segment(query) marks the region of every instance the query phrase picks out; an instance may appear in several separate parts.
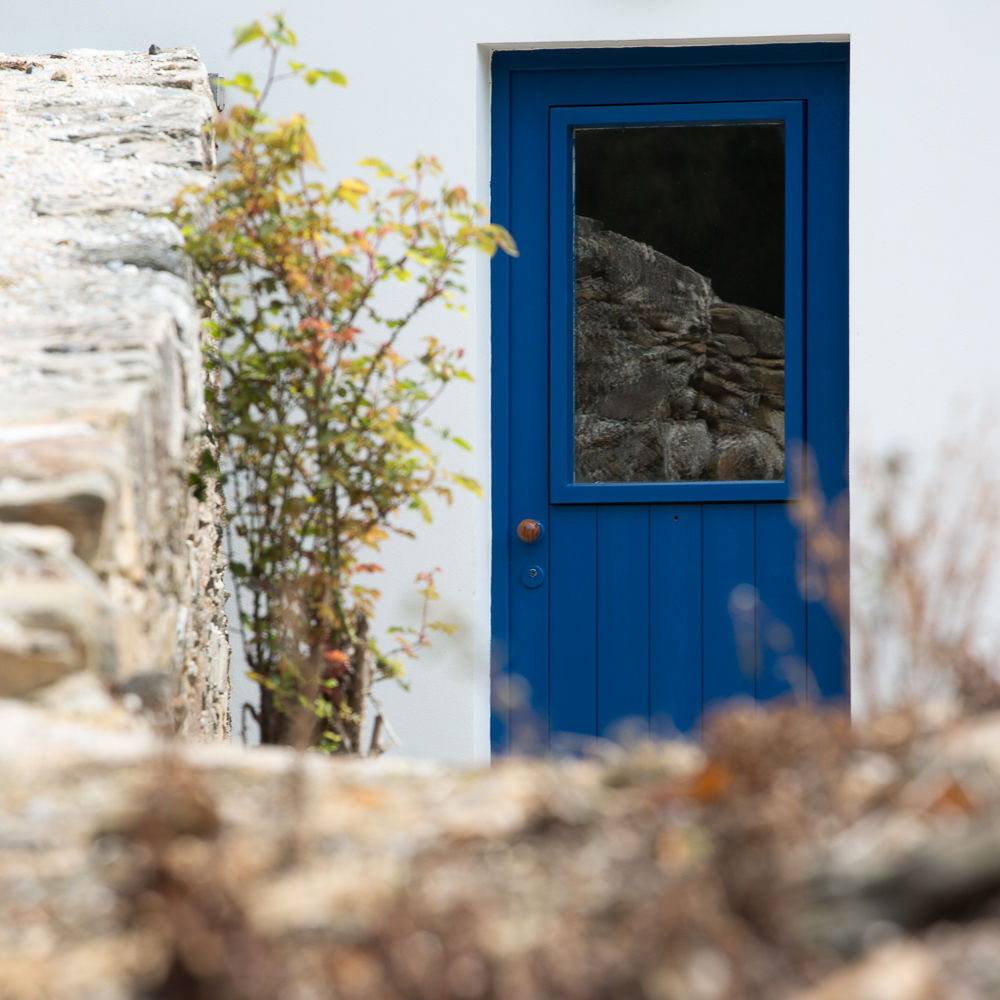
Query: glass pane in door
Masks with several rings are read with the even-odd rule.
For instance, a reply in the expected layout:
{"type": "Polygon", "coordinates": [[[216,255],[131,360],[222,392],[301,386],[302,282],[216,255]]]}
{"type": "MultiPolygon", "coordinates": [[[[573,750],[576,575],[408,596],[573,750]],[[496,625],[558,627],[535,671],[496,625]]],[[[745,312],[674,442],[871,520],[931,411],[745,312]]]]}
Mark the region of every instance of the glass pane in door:
{"type": "Polygon", "coordinates": [[[785,138],[783,122],[729,123],[579,128],[573,129],[574,229],[574,482],[581,483],[782,480],[785,468],[785,138]]]}

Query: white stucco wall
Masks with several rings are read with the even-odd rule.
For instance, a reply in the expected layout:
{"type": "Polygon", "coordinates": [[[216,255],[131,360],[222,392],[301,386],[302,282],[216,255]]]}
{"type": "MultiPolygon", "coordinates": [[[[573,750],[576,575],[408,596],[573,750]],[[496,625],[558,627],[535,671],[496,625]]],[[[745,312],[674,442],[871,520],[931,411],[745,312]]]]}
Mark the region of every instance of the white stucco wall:
{"type": "MultiPolygon", "coordinates": [[[[284,7],[306,61],[342,69],[352,86],[276,93],[275,110],[304,110],[312,121],[322,156],[334,176],[351,171],[357,158],[374,154],[401,165],[419,150],[439,154],[450,176],[488,199],[488,52],[495,47],[573,44],[674,44],[686,41],[851,40],[851,385],[852,459],[900,446],[928,456],[959,401],[989,404],[1000,372],[993,307],[1000,204],[996,189],[1000,166],[995,45],[1000,9],[988,0],[754,0],[504,0],[439,0],[343,4],[320,0],[289,0],[284,7]]],[[[386,697],[405,753],[458,761],[488,756],[489,504],[463,496],[413,543],[394,547],[390,561],[403,595],[418,569],[442,566],[443,614],[466,624],[459,637],[412,667],[413,691],[386,697]]],[[[6,0],[0,8],[0,48],[28,53],[76,47],[144,49],[149,45],[195,44],[210,70],[227,74],[247,66],[250,52],[228,53],[232,27],[264,14],[244,0],[173,0],[156,6],[122,0],[6,0]]],[[[481,261],[470,275],[470,319],[441,318],[440,332],[469,348],[478,383],[444,400],[440,415],[477,445],[471,469],[489,491],[489,324],[486,267],[481,261]]],[[[403,596],[386,601],[387,622],[408,617],[403,596]]],[[[855,525],[864,522],[864,498],[854,493],[855,525]]]]}

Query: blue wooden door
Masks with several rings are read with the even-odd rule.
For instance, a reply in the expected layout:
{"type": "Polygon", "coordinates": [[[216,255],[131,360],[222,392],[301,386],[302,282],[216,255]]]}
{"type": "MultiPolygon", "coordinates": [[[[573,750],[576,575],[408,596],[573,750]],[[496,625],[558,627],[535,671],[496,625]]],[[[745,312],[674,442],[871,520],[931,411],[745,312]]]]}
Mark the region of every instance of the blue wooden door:
{"type": "Polygon", "coordinates": [[[691,732],[707,707],[734,696],[764,699],[792,691],[808,699],[846,694],[844,642],[816,594],[803,595],[802,544],[787,512],[798,491],[795,456],[809,454],[820,472],[812,485],[831,497],[846,491],[847,393],[846,284],[847,46],[809,45],[496,53],[493,64],[493,217],[512,230],[521,256],[495,262],[493,277],[493,744],[495,752],[577,744],[595,736],[691,732]]]}

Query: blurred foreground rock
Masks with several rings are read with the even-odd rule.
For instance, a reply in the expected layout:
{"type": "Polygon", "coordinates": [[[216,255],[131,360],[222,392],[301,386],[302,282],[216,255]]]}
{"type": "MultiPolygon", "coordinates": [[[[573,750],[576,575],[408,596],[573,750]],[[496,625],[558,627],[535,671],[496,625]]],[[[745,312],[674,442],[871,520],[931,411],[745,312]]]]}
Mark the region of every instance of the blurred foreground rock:
{"type": "Polygon", "coordinates": [[[843,717],[801,709],[735,711],[708,729],[704,752],[684,743],[642,748],[599,762],[510,761],[477,772],[389,761],[350,762],[284,751],[161,743],[145,722],[77,677],[74,690],[50,690],[47,705],[0,701],[0,996],[6,1000],[301,998],[553,1000],[595,998],[666,1000],[984,1000],[1000,996],[1000,896],[994,852],[982,849],[1000,827],[1000,714],[936,727],[903,713],[852,729],[843,717]]]}

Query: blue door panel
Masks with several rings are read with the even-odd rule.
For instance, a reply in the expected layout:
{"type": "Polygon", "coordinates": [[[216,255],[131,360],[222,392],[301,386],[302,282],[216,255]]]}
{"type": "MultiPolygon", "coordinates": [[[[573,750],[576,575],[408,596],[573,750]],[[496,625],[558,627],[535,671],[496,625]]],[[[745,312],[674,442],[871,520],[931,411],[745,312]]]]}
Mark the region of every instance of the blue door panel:
{"type": "Polygon", "coordinates": [[[650,715],[652,736],[668,737],[695,731],[702,711],[702,506],[697,504],[658,504],[650,507],[650,715]]]}
{"type": "Polygon", "coordinates": [[[550,733],[557,735],[552,744],[554,750],[583,750],[597,732],[598,593],[597,578],[597,508],[593,506],[575,506],[558,510],[556,522],[551,528],[549,664],[550,668],[550,733]]]}
{"type": "MultiPolygon", "coordinates": [[[[825,139],[824,148],[810,159],[808,174],[806,256],[812,263],[806,272],[806,299],[813,328],[807,341],[808,361],[806,368],[806,436],[814,461],[805,463],[810,490],[847,510],[848,358],[846,344],[847,318],[847,142],[846,78],[840,103],[835,92],[827,92],[810,107],[810,127],[825,139]]],[[[811,582],[806,607],[809,699],[843,700],[847,695],[845,640],[828,604],[828,594],[811,582]]],[[[808,582],[823,578],[821,569],[805,574],[808,582]]],[[[846,543],[846,515],[842,542],[846,543]]]]}
{"type": "Polygon", "coordinates": [[[806,607],[802,599],[801,545],[798,531],[790,521],[783,505],[758,504],[756,511],[756,589],[758,594],[757,615],[757,697],[762,700],[787,695],[807,699],[806,634],[806,607]]]}
{"type": "MultiPolygon", "coordinates": [[[[502,543],[501,561],[511,571],[504,585],[511,611],[507,643],[494,657],[506,668],[500,687],[506,692],[507,704],[500,707],[508,716],[504,739],[510,748],[528,752],[547,742],[548,696],[548,667],[538,643],[548,632],[549,587],[527,588],[522,581],[532,566],[549,567],[549,532],[533,545],[523,544],[510,528],[529,516],[546,523],[545,511],[539,511],[533,481],[544,472],[547,461],[546,430],[530,401],[548,399],[548,374],[544,358],[547,326],[534,304],[547,298],[547,242],[527,240],[520,248],[519,266],[507,309],[507,321],[517,336],[506,338],[500,367],[509,373],[510,417],[507,450],[503,456],[494,453],[494,462],[504,469],[503,480],[509,484],[503,518],[493,536],[502,543]]],[[[526,232],[537,217],[548,212],[547,193],[544,187],[519,185],[510,193],[510,230],[526,232]]],[[[515,110],[516,136],[526,150],[546,138],[544,121],[521,121],[515,110]]]]}
{"type": "Polygon", "coordinates": [[[705,506],[703,513],[703,585],[702,596],[704,612],[703,648],[704,652],[703,708],[707,710],[732,697],[755,697],[756,662],[754,637],[755,617],[751,596],[754,584],[755,559],[754,504],[715,504],[705,506]]]}
{"type": "Polygon", "coordinates": [[[625,738],[640,734],[648,737],[649,699],[649,508],[643,505],[629,506],[606,505],[598,508],[597,539],[598,648],[597,721],[598,735],[625,738]]]}
{"type": "MultiPolygon", "coordinates": [[[[637,733],[696,732],[704,709],[736,696],[764,699],[791,693],[811,697],[845,697],[845,643],[815,581],[824,575],[802,572],[807,545],[788,518],[787,496],[799,487],[790,477],[785,491],[751,488],[662,491],[647,503],[641,489],[574,496],[550,483],[553,435],[571,426],[572,371],[564,334],[552,334],[571,314],[572,263],[565,237],[569,192],[551,168],[552,121],[567,120],[567,109],[631,106],[668,105],[726,105],[729,116],[740,102],[797,102],[803,160],[787,181],[786,212],[797,212],[802,234],[786,241],[786,332],[798,321],[802,339],[786,338],[786,367],[803,375],[786,400],[787,420],[799,428],[819,471],[806,484],[830,497],[846,492],[847,392],[847,169],[847,46],[821,44],[700,48],[496,53],[493,68],[493,217],[513,231],[521,257],[495,260],[493,268],[493,518],[494,752],[558,748],[565,733],[572,748],[621,728],[637,733]],[[521,518],[536,518],[547,527],[541,541],[525,545],[514,532],[521,518]]],[[[701,111],[687,108],[679,116],[698,120],[701,111]]]]}

